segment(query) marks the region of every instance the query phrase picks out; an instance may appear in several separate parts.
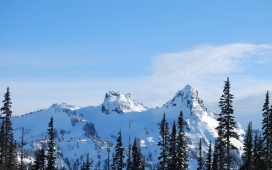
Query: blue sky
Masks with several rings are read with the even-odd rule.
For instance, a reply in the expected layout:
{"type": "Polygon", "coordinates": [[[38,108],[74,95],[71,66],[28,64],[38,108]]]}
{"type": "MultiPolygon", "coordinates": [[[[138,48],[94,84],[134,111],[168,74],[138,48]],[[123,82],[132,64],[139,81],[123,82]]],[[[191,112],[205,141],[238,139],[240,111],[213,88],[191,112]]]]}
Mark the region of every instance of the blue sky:
{"type": "Polygon", "coordinates": [[[133,97],[148,106],[153,107],[160,106],[172,98],[177,91],[183,88],[186,84],[190,84],[199,91],[199,95],[210,110],[218,111],[218,103],[226,77],[230,77],[234,99],[235,118],[245,127],[251,119],[257,128],[261,126],[261,113],[266,91],[272,92],[272,77],[271,73],[272,53],[272,1],[170,1],[94,1],[12,1],[2,0],[0,4],[0,93],[4,94],[8,85],[11,91],[13,104],[13,112],[17,115],[43,108],[48,108],[51,104],[64,102],[82,106],[102,104],[105,93],[109,90],[118,90],[131,93],[133,97]]]}

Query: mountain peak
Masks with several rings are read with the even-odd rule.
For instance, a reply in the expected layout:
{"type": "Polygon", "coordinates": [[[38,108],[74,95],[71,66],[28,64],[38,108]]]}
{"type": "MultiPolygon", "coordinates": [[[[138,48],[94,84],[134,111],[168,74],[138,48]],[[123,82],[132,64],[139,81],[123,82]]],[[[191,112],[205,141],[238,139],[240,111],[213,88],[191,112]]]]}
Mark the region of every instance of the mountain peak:
{"type": "Polygon", "coordinates": [[[172,99],[163,105],[163,107],[168,108],[172,107],[176,107],[180,108],[185,107],[191,110],[195,107],[200,107],[201,110],[206,111],[207,111],[207,109],[203,103],[203,100],[198,97],[198,91],[192,88],[192,86],[188,84],[183,89],[178,91],[172,99]]]}
{"type": "Polygon", "coordinates": [[[108,91],[105,95],[104,101],[101,108],[103,113],[109,114],[113,112],[117,112],[117,113],[121,114],[129,112],[134,112],[132,111],[139,112],[144,111],[148,109],[149,108],[145,106],[141,103],[132,98],[130,94],[128,93],[123,93],[119,91],[108,91]]]}

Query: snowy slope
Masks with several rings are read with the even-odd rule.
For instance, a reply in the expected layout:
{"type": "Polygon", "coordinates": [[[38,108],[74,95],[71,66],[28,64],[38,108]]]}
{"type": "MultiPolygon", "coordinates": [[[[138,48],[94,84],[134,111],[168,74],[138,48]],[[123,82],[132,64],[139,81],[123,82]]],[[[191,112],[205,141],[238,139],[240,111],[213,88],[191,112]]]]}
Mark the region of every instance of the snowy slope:
{"type": "MultiPolygon", "coordinates": [[[[20,141],[22,127],[24,127],[26,132],[25,137],[27,144],[24,148],[28,149],[33,156],[33,150],[46,145],[47,126],[52,115],[54,118],[54,125],[57,131],[56,140],[58,151],[58,166],[72,167],[82,160],[84,154],[89,153],[93,161],[92,168],[103,169],[104,162],[107,158],[107,147],[111,145],[111,154],[114,149],[111,143],[115,143],[118,131],[122,130],[123,145],[127,150],[129,134],[129,124],[130,126],[130,132],[132,141],[136,137],[141,140],[142,153],[145,155],[145,159],[148,164],[150,169],[156,165],[160,150],[156,143],[159,141],[159,128],[158,124],[161,120],[164,112],[170,127],[175,119],[175,122],[182,109],[186,124],[185,128],[190,154],[189,158],[190,169],[196,169],[197,160],[196,155],[198,148],[198,143],[200,138],[202,139],[204,154],[206,153],[209,140],[214,144],[214,139],[217,135],[215,128],[218,124],[215,114],[208,111],[203,102],[198,96],[198,92],[188,85],[182,90],[178,91],[174,97],[160,108],[155,109],[151,109],[131,98],[129,94],[116,91],[111,91],[106,93],[104,101],[100,106],[92,107],[80,107],[64,104],[54,104],[48,109],[37,112],[18,118],[12,118],[16,140],[20,141]]],[[[240,140],[233,139],[233,144],[240,150],[232,153],[237,159],[237,164],[239,164],[243,138],[240,136],[240,140]]],[[[238,124],[237,132],[241,135],[245,134],[243,128],[238,124]]]]}

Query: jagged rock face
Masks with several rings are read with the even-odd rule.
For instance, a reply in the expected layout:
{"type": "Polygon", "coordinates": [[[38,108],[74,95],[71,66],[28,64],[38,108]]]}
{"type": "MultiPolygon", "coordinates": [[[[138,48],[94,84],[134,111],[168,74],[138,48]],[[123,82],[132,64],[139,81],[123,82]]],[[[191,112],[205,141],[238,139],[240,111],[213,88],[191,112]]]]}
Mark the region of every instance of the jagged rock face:
{"type": "Polygon", "coordinates": [[[106,93],[103,104],[102,103],[101,109],[103,113],[110,114],[114,112],[121,114],[129,112],[139,112],[147,110],[148,108],[141,103],[137,101],[132,98],[131,97],[129,93],[122,93],[118,91],[110,91],[106,93]]]}
{"type": "Polygon", "coordinates": [[[186,106],[188,108],[192,109],[194,105],[199,105],[203,111],[207,111],[207,109],[203,103],[203,100],[198,97],[198,91],[193,89],[190,85],[186,85],[183,89],[177,92],[173,99],[168,102],[162,106],[167,108],[169,107],[182,106],[186,106]]]}

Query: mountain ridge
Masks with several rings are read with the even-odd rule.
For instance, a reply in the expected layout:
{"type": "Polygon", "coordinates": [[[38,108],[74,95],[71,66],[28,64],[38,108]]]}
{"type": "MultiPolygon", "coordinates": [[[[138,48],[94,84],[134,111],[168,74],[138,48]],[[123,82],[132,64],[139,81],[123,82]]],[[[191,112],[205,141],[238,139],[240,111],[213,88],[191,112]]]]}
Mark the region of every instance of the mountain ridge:
{"type": "MultiPolygon", "coordinates": [[[[159,150],[160,150],[156,143],[160,140],[158,123],[160,122],[164,113],[166,114],[166,118],[170,126],[177,118],[181,110],[183,111],[185,123],[185,132],[187,137],[188,149],[190,154],[189,159],[189,164],[191,169],[195,169],[197,165],[197,158],[196,158],[199,139],[203,140],[203,153],[207,152],[207,145],[210,140],[213,141],[217,134],[215,129],[218,124],[212,112],[209,112],[204,104],[203,100],[199,98],[197,91],[193,89],[190,85],[186,85],[183,89],[177,92],[172,99],[167,102],[160,108],[148,108],[131,97],[129,93],[122,93],[118,91],[110,91],[106,93],[104,101],[101,105],[97,106],[79,107],[63,103],[59,104],[54,104],[47,109],[19,118],[13,118],[16,139],[20,140],[20,128],[24,127],[29,131],[26,136],[27,144],[25,148],[33,152],[29,155],[34,155],[33,151],[45,144],[47,124],[51,116],[53,116],[57,133],[56,142],[59,148],[58,153],[61,155],[66,155],[66,157],[58,157],[58,165],[68,168],[76,164],[80,157],[86,153],[90,152],[90,156],[96,164],[93,164],[92,167],[98,166],[107,158],[107,147],[111,144],[111,152],[114,151],[113,146],[115,142],[117,133],[122,130],[124,146],[126,150],[129,142],[128,137],[130,135],[131,139],[138,138],[141,142],[142,153],[146,158],[147,166],[150,168],[156,166],[159,150]],[[133,111],[134,106],[147,109],[141,111],[137,110],[133,111]],[[108,114],[103,111],[103,104],[111,112],[108,114]],[[119,113],[113,109],[118,108],[125,109],[119,113]],[[126,105],[121,107],[117,104],[126,105]],[[69,160],[69,165],[65,160],[69,160]],[[30,122],[36,122],[31,124],[30,122]]],[[[233,143],[240,149],[233,154],[237,156],[236,165],[240,164],[241,160],[240,156],[242,151],[242,138],[239,140],[233,139],[233,143]]],[[[242,128],[237,122],[238,126],[237,130],[241,136],[245,133],[242,128]]]]}

